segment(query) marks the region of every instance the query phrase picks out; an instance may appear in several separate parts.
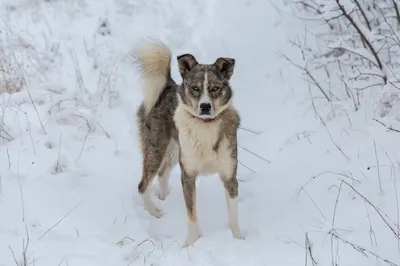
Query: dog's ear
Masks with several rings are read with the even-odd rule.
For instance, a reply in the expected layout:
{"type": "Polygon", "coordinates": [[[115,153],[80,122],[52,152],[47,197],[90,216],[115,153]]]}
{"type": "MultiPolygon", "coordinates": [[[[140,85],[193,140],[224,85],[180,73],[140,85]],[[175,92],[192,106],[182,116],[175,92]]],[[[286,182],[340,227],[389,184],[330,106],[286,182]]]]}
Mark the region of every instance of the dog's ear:
{"type": "Polygon", "coordinates": [[[220,57],[222,58],[218,58],[214,64],[221,72],[226,78],[231,79],[229,78],[233,75],[235,63],[235,59],[231,58],[224,58],[220,57]]]}
{"type": "Polygon", "coordinates": [[[194,56],[190,54],[184,54],[177,57],[179,67],[179,71],[182,77],[184,77],[192,68],[198,64],[198,63],[194,56]]]}

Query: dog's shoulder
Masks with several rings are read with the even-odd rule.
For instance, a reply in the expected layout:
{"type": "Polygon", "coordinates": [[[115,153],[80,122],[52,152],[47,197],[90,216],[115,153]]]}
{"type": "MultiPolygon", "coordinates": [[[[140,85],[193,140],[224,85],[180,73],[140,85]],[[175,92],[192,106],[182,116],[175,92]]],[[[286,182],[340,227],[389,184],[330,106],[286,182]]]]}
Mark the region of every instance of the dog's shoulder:
{"type": "Polygon", "coordinates": [[[221,132],[227,134],[232,135],[236,135],[236,133],[239,127],[241,122],[241,118],[239,112],[232,106],[228,108],[221,114],[221,123],[220,128],[221,132]]]}

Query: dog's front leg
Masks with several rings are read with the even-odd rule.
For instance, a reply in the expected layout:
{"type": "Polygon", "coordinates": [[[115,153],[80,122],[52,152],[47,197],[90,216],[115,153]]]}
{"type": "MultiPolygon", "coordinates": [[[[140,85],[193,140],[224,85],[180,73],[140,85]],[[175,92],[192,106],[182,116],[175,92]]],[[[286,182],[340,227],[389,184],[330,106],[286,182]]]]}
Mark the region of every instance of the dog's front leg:
{"type": "Polygon", "coordinates": [[[187,211],[188,221],[188,233],[187,238],[185,242],[184,247],[191,245],[200,237],[196,209],[196,175],[192,173],[193,174],[188,174],[181,165],[181,170],[182,174],[181,179],[183,190],[184,197],[187,211]]]}
{"type": "Polygon", "coordinates": [[[236,175],[237,171],[237,164],[235,164],[231,175],[229,176],[222,174],[221,178],[224,183],[226,199],[227,203],[229,219],[229,224],[233,237],[240,239],[244,239],[240,231],[238,223],[238,205],[237,201],[238,195],[238,183],[236,175]]]}

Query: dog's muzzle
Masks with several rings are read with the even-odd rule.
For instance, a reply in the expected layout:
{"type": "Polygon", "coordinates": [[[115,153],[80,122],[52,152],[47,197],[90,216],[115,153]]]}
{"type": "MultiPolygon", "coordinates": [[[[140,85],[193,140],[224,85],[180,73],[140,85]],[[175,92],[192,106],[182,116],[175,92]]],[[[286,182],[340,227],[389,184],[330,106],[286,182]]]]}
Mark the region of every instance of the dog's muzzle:
{"type": "Polygon", "coordinates": [[[211,104],[209,103],[201,103],[200,106],[200,115],[210,115],[211,108],[211,104]]]}

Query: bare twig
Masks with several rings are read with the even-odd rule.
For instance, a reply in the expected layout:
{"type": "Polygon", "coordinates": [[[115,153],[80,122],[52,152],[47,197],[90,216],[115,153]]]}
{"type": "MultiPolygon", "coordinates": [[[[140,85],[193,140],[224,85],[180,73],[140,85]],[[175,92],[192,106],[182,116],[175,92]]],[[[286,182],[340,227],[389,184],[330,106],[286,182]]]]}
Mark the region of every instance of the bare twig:
{"type": "Polygon", "coordinates": [[[397,21],[399,27],[400,25],[400,13],[398,5],[396,1],[397,0],[392,0],[394,9],[396,14],[396,17],[397,21]]]}
{"type": "MultiPolygon", "coordinates": [[[[341,154],[349,161],[351,161],[351,160],[344,152],[341,148],[334,140],[325,122],[321,116],[319,114],[317,110],[313,100],[312,101],[312,106],[314,110],[315,114],[316,114],[326,130],[332,143],[333,143],[341,154]]],[[[309,90],[310,96],[312,99],[312,95],[310,87],[309,90]]]]}
{"type": "Polygon", "coordinates": [[[59,173],[63,172],[62,165],[60,163],[60,156],[61,148],[62,138],[62,134],[60,135],[59,144],[59,148],[58,152],[56,165],[54,171],[56,172],[54,173],[59,173]]]}
{"type": "Polygon", "coordinates": [[[321,215],[326,222],[326,218],[322,211],[318,206],[314,200],[311,196],[307,191],[305,188],[301,188],[306,194],[312,202],[321,215]]]}
{"type": "Polygon", "coordinates": [[[352,180],[354,182],[359,183],[361,182],[348,175],[336,172],[330,171],[324,171],[314,176],[303,185],[302,185],[300,189],[298,190],[297,195],[298,196],[300,195],[301,191],[304,191],[304,188],[310,183],[317,178],[326,174],[331,174],[341,176],[348,179],[352,180]]]}
{"type": "Polygon", "coordinates": [[[306,264],[304,265],[307,265],[307,257],[309,256],[311,260],[312,264],[312,266],[316,266],[317,264],[316,260],[314,259],[312,251],[312,248],[308,235],[307,231],[305,234],[305,238],[306,254],[306,264]]]}
{"type": "MultiPolygon", "coordinates": [[[[377,67],[379,67],[379,66],[376,62],[371,60],[371,59],[357,51],[341,46],[331,46],[328,48],[335,49],[341,49],[355,55],[359,56],[372,64],[377,67]]],[[[383,78],[383,77],[381,74],[380,76],[383,78]]]]}
{"type": "MultiPolygon", "coordinates": [[[[397,187],[396,177],[395,175],[395,171],[392,171],[393,175],[393,184],[395,193],[396,203],[396,215],[397,229],[397,233],[400,237],[400,214],[399,199],[397,187]]],[[[400,238],[398,238],[397,241],[398,248],[398,252],[400,252],[400,238]]]]}
{"type": "Polygon", "coordinates": [[[84,202],[84,200],[81,201],[81,202],[76,205],[70,210],[58,221],[51,227],[47,230],[46,231],[44,234],[39,237],[38,241],[39,241],[50,231],[54,228],[60,223],[72,212],[84,202]]]}
{"type": "Polygon", "coordinates": [[[58,265],[58,266],[62,266],[61,265],[65,260],[65,264],[68,266],[69,264],[67,259],[66,258],[65,256],[58,265]]]}
{"type": "Polygon", "coordinates": [[[239,144],[238,143],[238,147],[239,147],[249,153],[262,160],[268,163],[271,163],[271,161],[266,159],[255,153],[244,147],[239,144]]]}
{"type": "Polygon", "coordinates": [[[17,265],[15,266],[19,266],[19,264],[17,260],[14,252],[11,247],[12,246],[9,246],[9,250],[11,251],[13,257],[14,263],[17,265]]]}
{"type": "Polygon", "coordinates": [[[85,138],[81,147],[80,153],[79,154],[76,160],[76,162],[78,162],[82,155],[86,142],[91,130],[91,126],[89,124],[88,127],[89,127],[86,136],[85,134],[85,138]]]}
{"type": "Polygon", "coordinates": [[[253,134],[258,135],[262,134],[262,132],[255,131],[251,129],[241,126],[238,128],[241,129],[241,130],[249,132],[253,134]]]}
{"type": "MultiPolygon", "coordinates": [[[[396,203],[396,213],[397,231],[398,235],[400,236],[400,212],[399,199],[397,185],[395,170],[394,172],[392,168],[393,180],[393,184],[395,193],[396,203]]],[[[397,242],[398,246],[398,252],[400,252],[400,238],[399,238],[397,242]]],[[[400,162],[398,161],[397,162],[400,166],[400,162]]]]}
{"type": "Polygon", "coordinates": [[[25,74],[22,67],[18,62],[17,58],[16,58],[15,54],[12,54],[17,65],[18,65],[22,79],[24,85],[28,93],[28,95],[33,106],[37,116],[42,129],[44,134],[47,135],[45,128],[40,116],[36,105],[34,101],[28,85],[27,81],[25,77],[25,74]]]}
{"type": "MultiPolygon", "coordinates": [[[[342,186],[343,184],[343,180],[340,184],[338,191],[337,197],[335,202],[333,214],[332,221],[332,228],[335,228],[336,213],[338,205],[340,195],[342,186]]],[[[331,237],[331,249],[332,261],[332,265],[337,265],[336,261],[334,257],[333,244],[333,237],[331,237]]]]}
{"type": "MultiPolygon", "coordinates": [[[[369,205],[371,206],[380,217],[382,220],[392,232],[395,236],[396,238],[400,238],[400,236],[396,229],[393,227],[396,227],[396,225],[391,225],[388,220],[384,216],[388,217],[384,212],[377,207],[369,200],[357,190],[350,184],[344,180],[341,181],[350,188],[369,205]]],[[[393,223],[391,220],[389,221],[393,223]]]]}
{"type": "Polygon", "coordinates": [[[375,233],[372,227],[372,225],[369,212],[368,209],[367,204],[368,203],[364,202],[365,207],[367,215],[367,216],[369,223],[369,235],[370,241],[372,246],[374,246],[374,244],[373,237],[375,241],[375,245],[377,245],[377,242],[375,233]]]}
{"type": "Polygon", "coordinates": [[[24,241],[23,246],[23,250],[22,254],[23,256],[23,260],[24,266],[28,266],[28,261],[27,254],[29,246],[30,240],[28,229],[26,224],[25,223],[26,239],[26,243],[24,239],[23,243],[24,241]]]}
{"type": "Polygon", "coordinates": [[[20,194],[21,202],[22,220],[24,223],[25,221],[25,211],[24,196],[22,187],[24,182],[22,181],[21,183],[21,177],[19,173],[19,164],[20,154],[18,150],[17,168],[18,185],[20,194]]]}
{"type": "Polygon", "coordinates": [[[240,165],[241,165],[250,171],[254,173],[258,173],[256,171],[246,165],[239,161],[238,161],[240,165]]]}
{"type": "Polygon", "coordinates": [[[354,1],[356,4],[363,17],[366,24],[369,30],[372,31],[372,29],[369,21],[366,15],[366,14],[362,8],[358,0],[354,0],[354,1]]]}
{"type": "Polygon", "coordinates": [[[350,246],[354,249],[359,252],[366,257],[368,257],[368,255],[372,255],[373,256],[377,259],[390,265],[391,266],[400,266],[400,265],[390,261],[367,249],[359,245],[353,243],[341,237],[333,230],[332,230],[328,233],[332,236],[341,241],[341,242],[350,246]]]}
{"type": "Polygon", "coordinates": [[[11,161],[9,152],[9,148],[7,148],[6,153],[7,151],[8,165],[8,169],[12,168],[11,167],[11,161]]]}
{"type": "Polygon", "coordinates": [[[376,144],[376,143],[374,139],[374,148],[375,154],[377,165],[377,170],[379,182],[380,192],[383,192],[381,181],[380,169],[379,165],[379,161],[377,153],[376,144]]]}
{"type": "Polygon", "coordinates": [[[18,266],[27,266],[29,265],[28,261],[28,257],[27,254],[29,246],[30,240],[28,229],[26,223],[25,225],[26,239],[27,240],[23,239],[22,252],[22,260],[21,264],[19,263],[11,246],[9,246],[9,250],[11,251],[13,257],[14,263],[18,266]]]}
{"type": "Polygon", "coordinates": [[[396,129],[391,126],[389,126],[382,122],[374,118],[372,119],[377,122],[383,126],[389,131],[393,131],[399,133],[400,133],[400,130],[396,129]]]}
{"type": "Polygon", "coordinates": [[[117,243],[118,246],[123,246],[124,244],[124,240],[128,239],[129,240],[133,242],[137,242],[132,238],[130,237],[125,237],[123,238],[119,241],[117,243]]]}
{"type": "Polygon", "coordinates": [[[136,250],[141,246],[146,243],[148,243],[148,242],[152,244],[152,250],[146,255],[149,256],[155,251],[155,245],[153,241],[149,238],[148,238],[144,240],[138,244],[130,254],[131,255],[135,253],[135,254],[132,259],[130,263],[127,265],[131,265],[134,260],[141,254],[141,252],[137,253],[136,250]]]}

